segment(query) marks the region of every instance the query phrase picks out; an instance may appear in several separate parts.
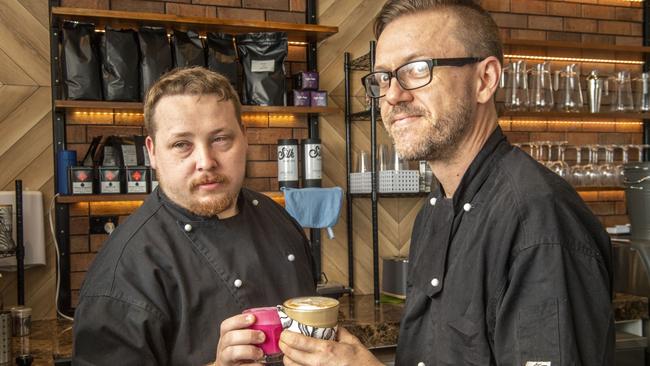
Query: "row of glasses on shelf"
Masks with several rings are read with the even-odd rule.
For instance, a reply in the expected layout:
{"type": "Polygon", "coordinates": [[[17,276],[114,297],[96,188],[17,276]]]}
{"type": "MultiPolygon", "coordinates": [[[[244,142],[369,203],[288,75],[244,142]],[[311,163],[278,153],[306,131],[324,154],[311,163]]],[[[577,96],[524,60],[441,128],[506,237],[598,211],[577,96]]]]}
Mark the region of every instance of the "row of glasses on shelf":
{"type": "Polygon", "coordinates": [[[568,145],[566,141],[538,141],[525,143],[513,144],[528,153],[539,162],[563,178],[576,187],[624,187],[624,165],[633,162],[641,162],[643,158],[643,153],[650,145],[600,145],[596,144],[575,146],[568,145]],[[571,166],[565,157],[565,151],[575,150],[575,162],[571,166]],[[621,152],[619,160],[615,160],[615,154],[617,150],[621,152]]]}
{"type": "MultiPolygon", "coordinates": [[[[584,103],[580,69],[578,64],[569,64],[558,70],[552,71],[550,62],[539,63],[528,68],[525,60],[516,60],[505,66],[501,78],[500,86],[505,92],[505,108],[512,111],[550,111],[554,109],[566,112],[579,112],[583,110],[584,103]]],[[[629,71],[619,71],[612,75],[605,75],[596,70],[592,70],[586,78],[586,84],[587,104],[591,113],[597,113],[601,111],[601,105],[608,102],[612,112],[650,112],[650,73],[643,73],[633,79],[629,71]]]]}

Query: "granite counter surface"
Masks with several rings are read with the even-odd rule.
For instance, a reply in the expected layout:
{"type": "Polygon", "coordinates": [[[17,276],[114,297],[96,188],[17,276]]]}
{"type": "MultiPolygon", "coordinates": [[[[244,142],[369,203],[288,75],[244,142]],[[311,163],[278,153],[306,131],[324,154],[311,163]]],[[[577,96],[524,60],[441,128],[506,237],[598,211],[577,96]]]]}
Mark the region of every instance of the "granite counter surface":
{"type": "MultiPolygon", "coordinates": [[[[399,322],[404,308],[404,304],[396,304],[382,303],[376,306],[372,295],[342,296],[339,313],[340,324],[360,339],[365,346],[376,349],[396,346],[399,329],[399,322]]],[[[52,365],[55,358],[69,358],[72,353],[72,322],[65,320],[41,320],[32,322],[32,333],[30,337],[30,346],[34,359],[33,366],[52,365]]],[[[641,319],[649,319],[648,298],[623,294],[616,294],[613,303],[615,319],[619,321],[641,319]]]]}

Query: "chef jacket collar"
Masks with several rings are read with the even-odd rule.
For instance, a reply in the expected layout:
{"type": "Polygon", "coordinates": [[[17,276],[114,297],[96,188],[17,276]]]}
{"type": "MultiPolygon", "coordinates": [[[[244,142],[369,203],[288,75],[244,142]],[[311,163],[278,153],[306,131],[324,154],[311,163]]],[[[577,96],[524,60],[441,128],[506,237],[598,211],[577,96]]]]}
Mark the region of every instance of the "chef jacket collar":
{"type": "MultiPolygon", "coordinates": [[[[466,203],[470,203],[491,172],[493,171],[492,166],[499,156],[502,156],[505,151],[502,148],[500,153],[495,151],[501,146],[508,148],[509,144],[502,144],[506,142],[506,137],[499,126],[497,126],[485,143],[464,174],[462,179],[453,196],[453,202],[454,212],[458,213],[466,203]]],[[[444,193],[441,185],[439,183],[433,196],[439,199],[444,198],[444,193]]]]}
{"type": "MultiPolygon", "coordinates": [[[[198,222],[203,221],[216,220],[220,219],[216,216],[212,217],[208,217],[195,214],[183,207],[182,207],[172,200],[163,192],[162,187],[159,186],[157,189],[158,198],[162,204],[169,208],[175,212],[183,216],[186,221],[198,222]]],[[[240,190],[237,200],[237,204],[239,213],[238,214],[242,211],[244,204],[243,190],[240,190]]]]}

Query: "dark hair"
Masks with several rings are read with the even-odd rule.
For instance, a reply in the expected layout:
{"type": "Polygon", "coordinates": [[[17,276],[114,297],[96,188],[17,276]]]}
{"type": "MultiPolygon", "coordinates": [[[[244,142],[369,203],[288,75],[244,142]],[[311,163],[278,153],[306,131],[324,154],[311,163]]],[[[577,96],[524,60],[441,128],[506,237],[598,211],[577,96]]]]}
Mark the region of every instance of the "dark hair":
{"type": "Polygon", "coordinates": [[[455,38],[464,46],[471,57],[482,57],[495,56],[503,65],[503,50],[499,35],[498,27],[488,12],[472,0],[388,0],[383,7],[375,20],[374,27],[375,36],[377,40],[387,25],[401,16],[438,10],[449,11],[456,15],[459,22],[454,34],[455,38]]]}
{"type": "Polygon", "coordinates": [[[170,71],[162,76],[148,91],[145,98],[144,109],[144,116],[145,126],[149,135],[153,138],[155,137],[156,127],[154,116],[155,105],[165,96],[182,95],[216,95],[220,101],[232,101],[238,122],[242,127],[241,116],[241,105],[236,92],[226,77],[202,67],[192,67],[190,68],[178,68],[170,71]]]}

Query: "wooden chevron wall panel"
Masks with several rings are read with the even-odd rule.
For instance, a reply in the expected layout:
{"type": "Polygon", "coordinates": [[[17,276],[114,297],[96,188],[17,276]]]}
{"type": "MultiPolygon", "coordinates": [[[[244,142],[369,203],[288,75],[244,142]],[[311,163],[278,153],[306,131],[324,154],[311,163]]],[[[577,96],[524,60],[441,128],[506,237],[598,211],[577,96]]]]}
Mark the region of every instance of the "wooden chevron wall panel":
{"type": "MultiPolygon", "coordinates": [[[[44,196],[43,211],[46,229],[47,266],[28,269],[25,273],[25,293],[26,305],[32,307],[34,319],[55,318],[54,302],[55,294],[55,253],[47,219],[47,211],[54,192],[53,167],[52,130],[48,19],[48,4],[46,0],[1,0],[0,8],[0,190],[7,191],[14,190],[14,180],[21,179],[25,189],[42,191],[44,196]]],[[[0,288],[5,308],[17,304],[17,289],[15,272],[4,272],[0,281],[0,288]]]]}

